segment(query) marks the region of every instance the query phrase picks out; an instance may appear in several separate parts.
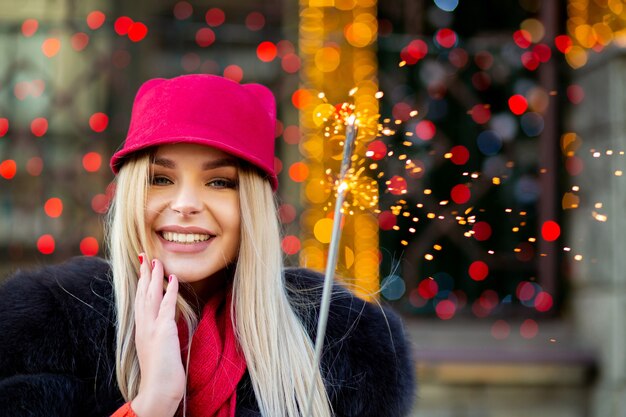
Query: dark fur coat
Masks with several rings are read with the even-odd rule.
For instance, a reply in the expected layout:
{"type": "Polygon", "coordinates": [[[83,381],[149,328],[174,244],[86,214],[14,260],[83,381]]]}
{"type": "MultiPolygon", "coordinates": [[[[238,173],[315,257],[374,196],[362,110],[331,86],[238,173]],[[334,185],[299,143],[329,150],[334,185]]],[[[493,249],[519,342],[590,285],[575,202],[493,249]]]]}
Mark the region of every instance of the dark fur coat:
{"type": "MultiPolygon", "coordinates": [[[[108,416],[124,403],[116,383],[114,368],[115,325],[109,264],[98,258],[76,258],[64,264],[27,272],[19,272],[0,287],[0,417],[108,416]]],[[[405,416],[410,409],[414,398],[414,370],[410,348],[399,320],[392,312],[362,301],[337,286],[331,305],[322,366],[325,382],[336,416],[383,417],[405,416]]],[[[299,289],[309,289],[306,293],[320,299],[323,276],[305,269],[291,269],[286,272],[287,285],[299,289]]],[[[241,417],[261,417],[247,373],[238,386],[236,416],[241,417]]],[[[319,304],[299,313],[305,322],[315,323],[319,304]]],[[[309,332],[314,340],[315,328],[309,332]]]]}

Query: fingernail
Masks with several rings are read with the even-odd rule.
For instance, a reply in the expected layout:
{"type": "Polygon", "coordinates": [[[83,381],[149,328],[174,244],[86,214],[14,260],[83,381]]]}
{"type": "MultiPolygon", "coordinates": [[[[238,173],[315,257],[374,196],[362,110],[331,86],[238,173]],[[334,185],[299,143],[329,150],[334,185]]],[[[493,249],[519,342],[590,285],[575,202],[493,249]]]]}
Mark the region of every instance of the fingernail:
{"type": "Polygon", "coordinates": [[[152,266],[154,269],[156,262],[157,261],[153,259],[152,262],[152,266]]]}
{"type": "Polygon", "coordinates": [[[168,280],[168,282],[172,283],[171,282],[173,278],[173,275],[169,275],[168,280]]]}
{"type": "Polygon", "coordinates": [[[139,255],[138,257],[140,264],[143,264],[143,255],[139,255]]]}

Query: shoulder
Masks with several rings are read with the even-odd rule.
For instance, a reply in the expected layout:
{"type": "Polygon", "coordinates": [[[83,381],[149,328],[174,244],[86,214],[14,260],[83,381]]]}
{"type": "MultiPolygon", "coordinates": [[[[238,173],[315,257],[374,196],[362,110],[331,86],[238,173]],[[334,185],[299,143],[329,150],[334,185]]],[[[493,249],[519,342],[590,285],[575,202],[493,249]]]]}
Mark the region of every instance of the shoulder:
{"type": "MultiPolygon", "coordinates": [[[[402,416],[407,414],[412,404],[415,386],[415,376],[412,349],[406,337],[401,319],[389,308],[380,303],[368,302],[352,294],[347,288],[336,284],[333,289],[325,340],[322,367],[333,406],[339,415],[378,416],[402,416]]],[[[324,278],[322,274],[303,268],[288,268],[284,273],[294,307],[299,312],[314,341],[324,278]]]]}
{"type": "Polygon", "coordinates": [[[40,367],[63,368],[66,360],[75,361],[70,365],[75,366],[78,358],[76,347],[82,344],[82,349],[87,352],[103,341],[95,338],[102,335],[102,329],[111,322],[112,288],[109,278],[109,264],[100,258],[76,257],[62,264],[45,266],[35,269],[18,271],[6,280],[0,287],[0,332],[3,336],[0,346],[0,370],[16,373],[39,370],[40,367]],[[64,359],[62,355],[67,355],[69,359],[64,359]],[[36,368],[30,371],[29,366],[36,368]]]}

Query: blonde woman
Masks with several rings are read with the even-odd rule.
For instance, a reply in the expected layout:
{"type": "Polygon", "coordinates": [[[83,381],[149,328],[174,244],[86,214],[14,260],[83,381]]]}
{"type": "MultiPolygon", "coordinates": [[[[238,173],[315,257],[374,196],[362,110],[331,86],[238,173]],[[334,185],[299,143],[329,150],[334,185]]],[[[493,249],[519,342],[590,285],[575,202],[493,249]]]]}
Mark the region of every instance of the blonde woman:
{"type": "Polygon", "coordinates": [[[141,87],[135,99],[128,136],[110,162],[116,177],[116,191],[107,230],[110,259],[76,258],[64,264],[16,274],[0,290],[0,416],[79,416],[302,417],[313,375],[313,417],[347,416],[406,416],[413,401],[414,376],[410,350],[397,317],[389,311],[363,301],[338,286],[334,292],[321,368],[313,369],[313,347],[323,276],[306,269],[284,269],[274,195],[278,183],[274,169],[275,101],[269,89],[257,84],[240,84],[212,75],[192,75],[150,80],[141,87]]]}

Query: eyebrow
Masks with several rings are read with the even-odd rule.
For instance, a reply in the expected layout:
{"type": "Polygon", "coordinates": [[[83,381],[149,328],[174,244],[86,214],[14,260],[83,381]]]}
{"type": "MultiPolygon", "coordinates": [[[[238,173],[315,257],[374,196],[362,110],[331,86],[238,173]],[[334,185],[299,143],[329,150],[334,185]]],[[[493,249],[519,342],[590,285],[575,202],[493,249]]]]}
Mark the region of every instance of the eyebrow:
{"type": "MultiPolygon", "coordinates": [[[[238,167],[236,160],[229,158],[220,158],[208,161],[207,161],[202,164],[202,170],[209,170],[218,168],[223,167],[238,167]]],[[[165,158],[155,158],[152,163],[159,166],[170,169],[175,169],[177,165],[173,160],[165,158]]]]}

